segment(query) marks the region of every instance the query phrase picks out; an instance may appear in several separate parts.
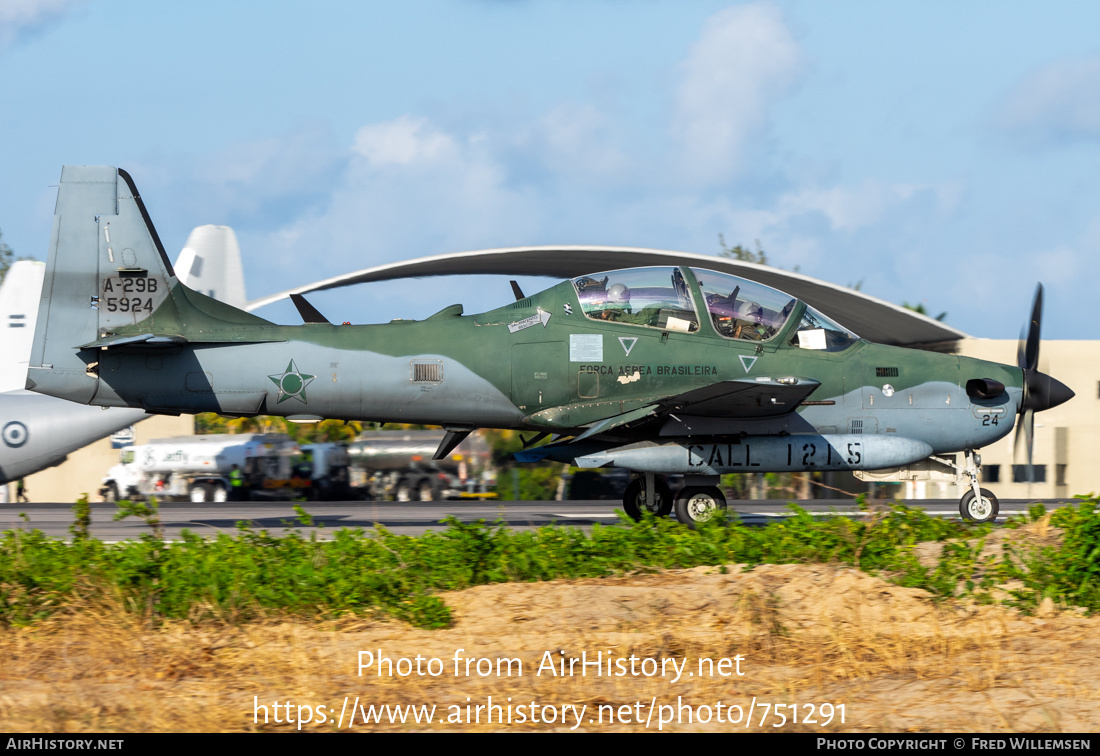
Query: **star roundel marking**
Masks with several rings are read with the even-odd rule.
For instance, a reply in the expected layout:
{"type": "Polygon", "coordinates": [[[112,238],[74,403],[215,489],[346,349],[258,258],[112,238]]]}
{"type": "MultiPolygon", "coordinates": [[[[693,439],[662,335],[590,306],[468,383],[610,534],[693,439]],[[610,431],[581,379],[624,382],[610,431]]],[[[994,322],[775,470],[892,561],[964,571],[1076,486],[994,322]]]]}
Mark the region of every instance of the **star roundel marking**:
{"type": "Polygon", "coordinates": [[[268,375],[269,379],[278,386],[279,391],[277,404],[289,398],[293,398],[307,404],[307,399],[305,391],[306,387],[314,380],[316,376],[300,373],[292,358],[283,374],[268,375]]]}

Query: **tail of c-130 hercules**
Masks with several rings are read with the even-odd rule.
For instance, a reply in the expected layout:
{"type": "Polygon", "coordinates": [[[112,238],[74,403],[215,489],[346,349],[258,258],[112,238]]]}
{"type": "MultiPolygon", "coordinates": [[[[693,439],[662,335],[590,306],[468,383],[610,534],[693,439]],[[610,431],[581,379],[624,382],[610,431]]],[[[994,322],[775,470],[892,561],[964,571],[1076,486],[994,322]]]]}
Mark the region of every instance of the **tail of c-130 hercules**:
{"type": "MultiPolygon", "coordinates": [[[[115,401],[95,401],[99,392],[101,364],[115,348],[148,348],[151,355],[187,343],[253,342],[271,340],[256,333],[257,327],[273,324],[189,289],[178,280],[131,177],[120,168],[96,166],[66,166],[62,169],[43,287],[28,373],[27,388],[80,403],[119,404],[115,401]]],[[[155,412],[159,409],[145,401],[143,409],[155,412]]]]}

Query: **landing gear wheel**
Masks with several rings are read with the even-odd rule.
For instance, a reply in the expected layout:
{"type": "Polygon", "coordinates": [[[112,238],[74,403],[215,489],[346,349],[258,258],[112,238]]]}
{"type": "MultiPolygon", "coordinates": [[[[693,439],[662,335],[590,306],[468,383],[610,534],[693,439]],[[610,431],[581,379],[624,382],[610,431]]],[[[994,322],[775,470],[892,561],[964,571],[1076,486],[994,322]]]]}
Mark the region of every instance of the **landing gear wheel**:
{"type": "MultiPolygon", "coordinates": [[[[646,510],[645,477],[634,478],[624,491],[623,504],[624,510],[628,516],[637,521],[642,519],[642,512],[646,510]]],[[[656,479],[654,487],[654,508],[647,510],[656,517],[666,517],[671,513],[673,506],[673,500],[671,489],[662,480],[656,479]]]]}
{"type": "Polygon", "coordinates": [[[429,481],[423,481],[419,484],[418,491],[418,500],[421,502],[431,502],[435,500],[435,496],[433,488],[429,481]]]}
{"type": "Polygon", "coordinates": [[[690,486],[682,489],[679,493],[676,500],[676,514],[678,521],[693,529],[700,523],[708,521],[712,519],[727,508],[727,501],[718,487],[694,487],[690,486]]]}
{"type": "Polygon", "coordinates": [[[999,501],[989,490],[981,488],[981,499],[976,498],[971,488],[960,499],[959,510],[963,519],[977,523],[993,522],[997,517],[999,510],[999,501]]]}

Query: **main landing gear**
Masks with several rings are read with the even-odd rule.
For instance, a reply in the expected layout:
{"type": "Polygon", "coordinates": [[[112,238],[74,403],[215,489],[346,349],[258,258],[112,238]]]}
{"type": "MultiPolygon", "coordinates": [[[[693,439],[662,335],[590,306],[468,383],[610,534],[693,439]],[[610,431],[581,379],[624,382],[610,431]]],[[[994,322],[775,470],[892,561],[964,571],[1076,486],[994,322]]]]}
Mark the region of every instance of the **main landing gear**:
{"type": "Polygon", "coordinates": [[[671,491],[665,482],[656,478],[654,474],[648,473],[642,476],[634,478],[626,488],[623,500],[624,512],[634,520],[641,520],[643,510],[657,517],[666,517],[673,509],[673,499],[671,491]]]}
{"type": "Polygon", "coordinates": [[[724,495],[717,486],[688,485],[680,490],[674,499],[670,487],[652,473],[646,473],[633,479],[626,489],[623,500],[624,511],[633,519],[640,520],[643,512],[648,512],[657,517],[666,517],[675,509],[678,521],[692,528],[713,518],[728,507],[724,495]]]}

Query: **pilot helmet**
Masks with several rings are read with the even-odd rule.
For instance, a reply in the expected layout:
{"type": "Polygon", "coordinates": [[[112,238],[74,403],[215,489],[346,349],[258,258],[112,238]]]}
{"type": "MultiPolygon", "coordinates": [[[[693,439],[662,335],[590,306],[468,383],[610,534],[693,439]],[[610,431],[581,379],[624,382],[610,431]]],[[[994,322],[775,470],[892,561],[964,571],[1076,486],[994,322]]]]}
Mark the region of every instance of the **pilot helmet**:
{"type": "Polygon", "coordinates": [[[612,284],[608,289],[608,301],[618,303],[625,303],[629,301],[630,297],[629,288],[624,284],[620,283],[612,284]]]}
{"type": "Polygon", "coordinates": [[[763,309],[761,305],[755,302],[749,301],[745,301],[738,305],[736,317],[741,320],[758,323],[763,322],[763,309]]]}

